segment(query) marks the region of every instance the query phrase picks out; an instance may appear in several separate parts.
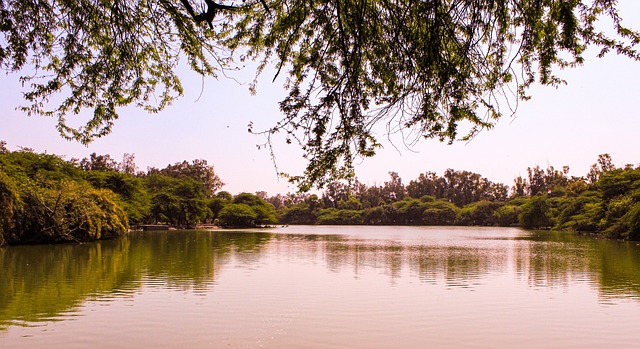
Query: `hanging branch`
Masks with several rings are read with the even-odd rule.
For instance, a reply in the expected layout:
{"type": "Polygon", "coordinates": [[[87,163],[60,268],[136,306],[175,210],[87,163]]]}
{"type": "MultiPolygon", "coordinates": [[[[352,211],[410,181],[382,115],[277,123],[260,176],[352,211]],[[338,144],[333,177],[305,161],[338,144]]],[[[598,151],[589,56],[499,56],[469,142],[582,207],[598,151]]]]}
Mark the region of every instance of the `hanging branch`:
{"type": "Polygon", "coordinates": [[[215,3],[213,0],[204,0],[207,7],[206,11],[199,14],[196,14],[188,0],[180,0],[186,9],[193,18],[196,23],[200,23],[206,21],[211,29],[213,29],[213,25],[212,23],[219,10],[232,10],[237,9],[237,7],[215,3]]]}
{"type": "Polygon", "coordinates": [[[260,0],[260,1],[265,9],[270,15],[271,13],[270,9],[266,3],[266,1],[264,0],[260,0]]]}
{"type": "MultiPolygon", "coordinates": [[[[195,22],[199,24],[204,21],[206,21],[211,29],[213,29],[212,23],[219,10],[234,10],[239,7],[233,6],[220,4],[216,3],[212,0],[203,0],[207,6],[207,10],[197,15],[188,0],[181,0],[182,3],[195,22]]],[[[262,4],[266,11],[270,14],[271,12],[265,0],[259,0],[262,4]]]]}

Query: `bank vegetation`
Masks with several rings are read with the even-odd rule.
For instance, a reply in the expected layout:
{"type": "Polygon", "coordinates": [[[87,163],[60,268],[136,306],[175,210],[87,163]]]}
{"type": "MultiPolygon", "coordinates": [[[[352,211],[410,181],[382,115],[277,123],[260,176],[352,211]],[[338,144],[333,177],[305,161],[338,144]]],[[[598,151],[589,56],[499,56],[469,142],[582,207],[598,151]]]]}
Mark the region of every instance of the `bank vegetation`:
{"type": "Polygon", "coordinates": [[[561,170],[536,166],[528,168],[526,177],[517,177],[511,186],[493,182],[476,173],[449,169],[441,176],[433,172],[423,173],[405,185],[397,173],[389,172],[389,180],[380,185],[368,186],[356,180],[352,183],[331,182],[321,194],[293,193],[270,196],[265,192],[233,194],[218,190],[224,185],[211,166],[204,160],[182,161],[161,169],[155,168],[139,171],[132,154],[125,154],[120,163],[108,155],[91,154],[88,158],[66,160],[53,154],[38,154],[30,149],[8,150],[5,142],[0,142],[0,245],[34,243],[79,242],[121,236],[131,229],[146,224],[162,224],[173,227],[192,228],[203,224],[234,228],[294,224],[373,225],[406,225],[517,226],[529,229],[551,229],[580,232],[607,238],[640,240],[640,168],[632,165],[617,168],[608,154],[601,154],[585,176],[569,176],[569,168],[565,166],[561,170]]]}

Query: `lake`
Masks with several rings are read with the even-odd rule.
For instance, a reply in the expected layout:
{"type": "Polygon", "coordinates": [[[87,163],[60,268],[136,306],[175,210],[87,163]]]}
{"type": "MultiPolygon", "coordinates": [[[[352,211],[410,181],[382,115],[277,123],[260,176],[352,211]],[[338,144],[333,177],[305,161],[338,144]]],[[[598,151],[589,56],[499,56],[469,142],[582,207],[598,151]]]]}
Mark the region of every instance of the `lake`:
{"type": "Polygon", "coordinates": [[[637,243],[595,240],[566,233],[529,231],[513,228],[293,226],[263,230],[135,232],[124,238],[93,243],[44,246],[17,246],[0,249],[0,348],[463,348],[627,348],[640,346],[640,247],[637,243]]]}

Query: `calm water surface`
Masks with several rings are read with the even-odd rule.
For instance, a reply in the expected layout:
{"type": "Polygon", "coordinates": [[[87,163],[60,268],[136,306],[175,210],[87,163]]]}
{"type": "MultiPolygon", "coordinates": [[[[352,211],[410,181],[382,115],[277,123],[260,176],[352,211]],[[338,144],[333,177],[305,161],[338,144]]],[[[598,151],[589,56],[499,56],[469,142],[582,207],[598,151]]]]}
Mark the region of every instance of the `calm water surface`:
{"type": "Polygon", "coordinates": [[[258,231],[196,231],[140,232],[121,239],[80,245],[22,246],[0,249],[0,348],[434,348],[604,348],[627,348],[640,346],[640,247],[635,243],[599,241],[567,234],[498,228],[356,227],[299,226],[258,231]]]}

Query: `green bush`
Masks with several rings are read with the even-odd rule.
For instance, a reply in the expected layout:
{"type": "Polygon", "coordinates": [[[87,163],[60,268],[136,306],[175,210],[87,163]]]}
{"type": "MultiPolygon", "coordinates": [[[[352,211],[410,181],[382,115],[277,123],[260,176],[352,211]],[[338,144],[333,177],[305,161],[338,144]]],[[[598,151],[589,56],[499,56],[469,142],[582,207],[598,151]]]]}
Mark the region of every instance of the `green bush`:
{"type": "Polygon", "coordinates": [[[4,245],[9,241],[15,238],[11,235],[15,233],[15,221],[14,217],[17,211],[22,210],[22,204],[19,198],[18,191],[13,181],[4,172],[0,170],[0,246],[4,245]]]}
{"type": "Polygon", "coordinates": [[[536,228],[549,227],[551,223],[550,218],[548,214],[549,210],[549,206],[547,198],[541,195],[535,196],[529,199],[528,202],[521,206],[521,211],[519,215],[519,221],[521,226],[525,228],[536,228]]]}
{"type": "Polygon", "coordinates": [[[324,209],[319,212],[318,219],[318,224],[333,225],[354,225],[363,224],[364,222],[362,215],[362,211],[356,210],[340,210],[333,208],[324,209]]]}
{"type": "Polygon", "coordinates": [[[10,218],[13,222],[11,228],[5,236],[9,244],[26,243],[51,243],[77,241],[89,241],[103,238],[119,236],[125,234],[129,228],[125,211],[117,204],[115,195],[110,191],[93,188],[87,184],[70,181],[62,181],[57,183],[48,182],[41,186],[29,185],[23,185],[21,196],[23,204],[19,210],[15,210],[10,218]]]}
{"type": "Polygon", "coordinates": [[[220,226],[229,227],[252,227],[256,225],[257,214],[249,205],[245,204],[240,204],[232,203],[234,204],[229,204],[222,208],[219,214],[218,218],[220,226]]]}

